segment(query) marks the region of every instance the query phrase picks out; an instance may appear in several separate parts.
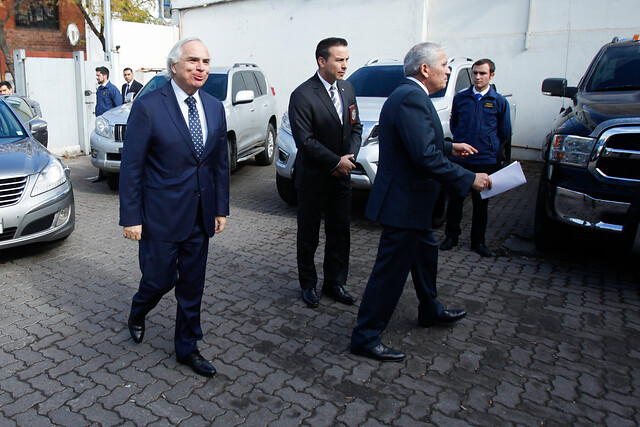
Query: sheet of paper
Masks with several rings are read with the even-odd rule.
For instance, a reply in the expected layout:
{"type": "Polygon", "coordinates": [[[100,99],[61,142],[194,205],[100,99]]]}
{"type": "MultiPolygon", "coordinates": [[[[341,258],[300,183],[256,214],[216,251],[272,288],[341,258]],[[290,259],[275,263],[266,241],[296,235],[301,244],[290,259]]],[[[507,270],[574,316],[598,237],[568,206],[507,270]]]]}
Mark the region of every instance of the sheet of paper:
{"type": "Polygon", "coordinates": [[[487,189],[480,192],[481,197],[485,199],[512,189],[526,183],[526,178],[519,162],[515,161],[502,169],[490,175],[492,182],[492,189],[487,189]]]}

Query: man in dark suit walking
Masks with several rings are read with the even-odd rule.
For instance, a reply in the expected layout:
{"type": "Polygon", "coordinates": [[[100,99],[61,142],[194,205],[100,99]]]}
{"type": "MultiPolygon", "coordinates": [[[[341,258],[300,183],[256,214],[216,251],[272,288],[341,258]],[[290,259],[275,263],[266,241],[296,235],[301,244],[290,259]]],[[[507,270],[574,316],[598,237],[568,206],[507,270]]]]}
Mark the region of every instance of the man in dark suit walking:
{"type": "Polygon", "coordinates": [[[329,37],[318,44],[315,55],[319,70],[292,93],[289,106],[289,117],[293,136],[298,150],[295,167],[295,185],[298,191],[298,205],[297,262],[303,302],[314,309],[319,303],[316,287],[318,279],[314,262],[314,255],[319,243],[319,232],[322,215],[324,211],[326,242],[323,268],[324,274],[323,293],[344,304],[353,304],[356,299],[345,290],[349,264],[351,191],[350,171],[355,168],[355,160],[361,144],[362,127],[359,118],[354,89],[351,84],[343,80],[347,67],[349,57],[346,39],[329,37]]]}
{"type": "Polygon", "coordinates": [[[229,169],[227,153],[225,111],[220,101],[200,90],[209,75],[209,52],[198,38],[188,38],[178,42],[169,53],[167,67],[170,82],[134,103],[128,120],[120,176],[120,224],[125,238],[139,241],[139,259],[142,276],[138,291],[133,298],[127,326],[135,343],[142,342],[145,330],[145,318],[165,294],[174,288],[177,305],[175,336],[175,349],[178,362],[189,366],[198,374],[208,376],[215,374],[215,368],[199,354],[197,343],[203,336],[200,323],[200,308],[204,284],[209,238],[224,230],[229,209],[229,169]]]}
{"type": "Polygon", "coordinates": [[[405,78],[389,97],[382,108],[379,124],[379,139],[380,149],[378,169],[366,210],[366,215],[383,226],[377,257],[359,309],[357,323],[351,338],[351,353],[383,361],[401,361],[405,355],[384,345],[380,338],[388,323],[400,298],[407,276],[411,273],[419,302],[418,319],[420,326],[427,327],[442,323],[452,323],[466,316],[465,310],[446,310],[438,300],[436,284],[438,247],[432,232],[432,212],[442,183],[464,195],[471,188],[481,190],[492,185],[487,174],[470,172],[448,160],[451,154],[463,156],[478,152],[470,145],[445,142],[440,119],[428,95],[445,88],[450,73],[445,52],[438,44],[422,43],[413,47],[406,56],[404,62],[405,78]]]}
{"type": "Polygon", "coordinates": [[[122,97],[122,103],[125,103],[127,94],[132,93],[134,97],[143,87],[141,83],[134,79],[134,77],[132,69],[127,67],[123,71],[123,75],[126,83],[122,85],[122,91],[121,89],[122,97]]]}

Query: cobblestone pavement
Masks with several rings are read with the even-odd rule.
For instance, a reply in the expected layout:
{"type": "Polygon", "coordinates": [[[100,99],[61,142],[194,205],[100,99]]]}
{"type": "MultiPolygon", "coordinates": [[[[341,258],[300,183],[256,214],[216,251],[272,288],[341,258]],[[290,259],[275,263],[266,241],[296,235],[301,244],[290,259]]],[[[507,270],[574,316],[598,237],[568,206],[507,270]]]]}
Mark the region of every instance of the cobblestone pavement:
{"type": "MultiPolygon", "coordinates": [[[[640,303],[638,281],[638,262],[590,240],[575,243],[550,254],[536,254],[530,239],[539,165],[524,164],[530,183],[491,201],[488,243],[500,255],[488,261],[469,251],[466,233],[455,250],[441,253],[439,270],[441,302],[451,307],[466,307],[470,316],[453,327],[422,329],[416,325],[417,302],[410,282],[383,340],[410,355],[403,363],[383,364],[349,355],[348,345],[358,306],[346,307],[324,298],[316,311],[300,303],[295,260],[295,210],[281,202],[275,189],[275,168],[246,164],[231,177],[232,211],[226,232],[212,239],[203,308],[203,355],[212,360],[219,373],[209,380],[176,363],[173,353],[174,298],[167,295],[148,318],[145,342],[134,345],[125,326],[131,299],[139,279],[136,244],[122,238],[118,220],[118,195],[103,182],[93,183],[86,179],[97,174],[87,157],[66,160],[72,171],[77,209],[77,229],[65,241],[0,251],[0,292],[2,303],[0,322],[0,426],[93,425],[311,425],[316,426],[437,425],[640,425],[640,303]]],[[[353,212],[350,290],[361,297],[375,257],[380,228],[363,217],[365,197],[356,194],[353,212]]],[[[469,230],[470,208],[467,204],[463,228],[469,230]]]]}

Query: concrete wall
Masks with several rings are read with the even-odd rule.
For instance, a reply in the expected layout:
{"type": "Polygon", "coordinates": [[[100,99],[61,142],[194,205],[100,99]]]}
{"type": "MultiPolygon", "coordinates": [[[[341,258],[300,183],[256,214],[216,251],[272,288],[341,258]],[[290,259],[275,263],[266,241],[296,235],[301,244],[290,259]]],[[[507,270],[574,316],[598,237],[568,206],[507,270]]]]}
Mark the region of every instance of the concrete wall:
{"type": "Polygon", "coordinates": [[[497,63],[495,84],[500,92],[513,94],[518,105],[513,144],[527,148],[514,150],[514,157],[522,159],[538,159],[541,145],[563,103],[571,101],[543,96],[540,91],[542,80],[547,77],[566,77],[571,85],[575,85],[598,49],[615,36],[628,37],[640,32],[640,8],[637,0],[618,0],[607,2],[596,0],[497,0],[480,2],[473,0],[219,0],[173,0],[175,20],[182,26],[182,36],[198,36],[208,45],[214,65],[229,65],[235,62],[255,62],[263,68],[272,86],[276,88],[279,109],[282,114],[286,109],[291,91],[316,70],[313,52],[318,41],[326,36],[341,36],[349,40],[351,72],[373,57],[390,57],[402,60],[409,48],[420,41],[437,41],[444,45],[449,56],[490,57],[497,63]]]}

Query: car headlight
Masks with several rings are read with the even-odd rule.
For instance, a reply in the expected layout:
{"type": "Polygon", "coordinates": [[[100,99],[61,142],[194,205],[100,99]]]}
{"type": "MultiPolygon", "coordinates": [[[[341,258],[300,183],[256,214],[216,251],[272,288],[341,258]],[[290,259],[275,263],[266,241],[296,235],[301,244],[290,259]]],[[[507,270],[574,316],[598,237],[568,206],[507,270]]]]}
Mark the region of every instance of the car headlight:
{"type": "Polygon", "coordinates": [[[34,187],[31,194],[32,197],[43,193],[64,184],[68,179],[63,166],[60,161],[54,160],[40,172],[38,176],[34,187]]]}
{"type": "Polygon", "coordinates": [[[292,133],[289,119],[288,114],[288,112],[285,112],[282,117],[281,124],[281,128],[290,134],[292,133]]]}
{"type": "Polygon", "coordinates": [[[101,116],[96,118],[95,129],[97,135],[110,139],[114,139],[113,129],[107,120],[101,116]]]}
{"type": "Polygon", "coordinates": [[[581,167],[587,167],[588,163],[597,139],[571,135],[554,135],[551,142],[549,153],[549,160],[552,162],[581,167]]]}

